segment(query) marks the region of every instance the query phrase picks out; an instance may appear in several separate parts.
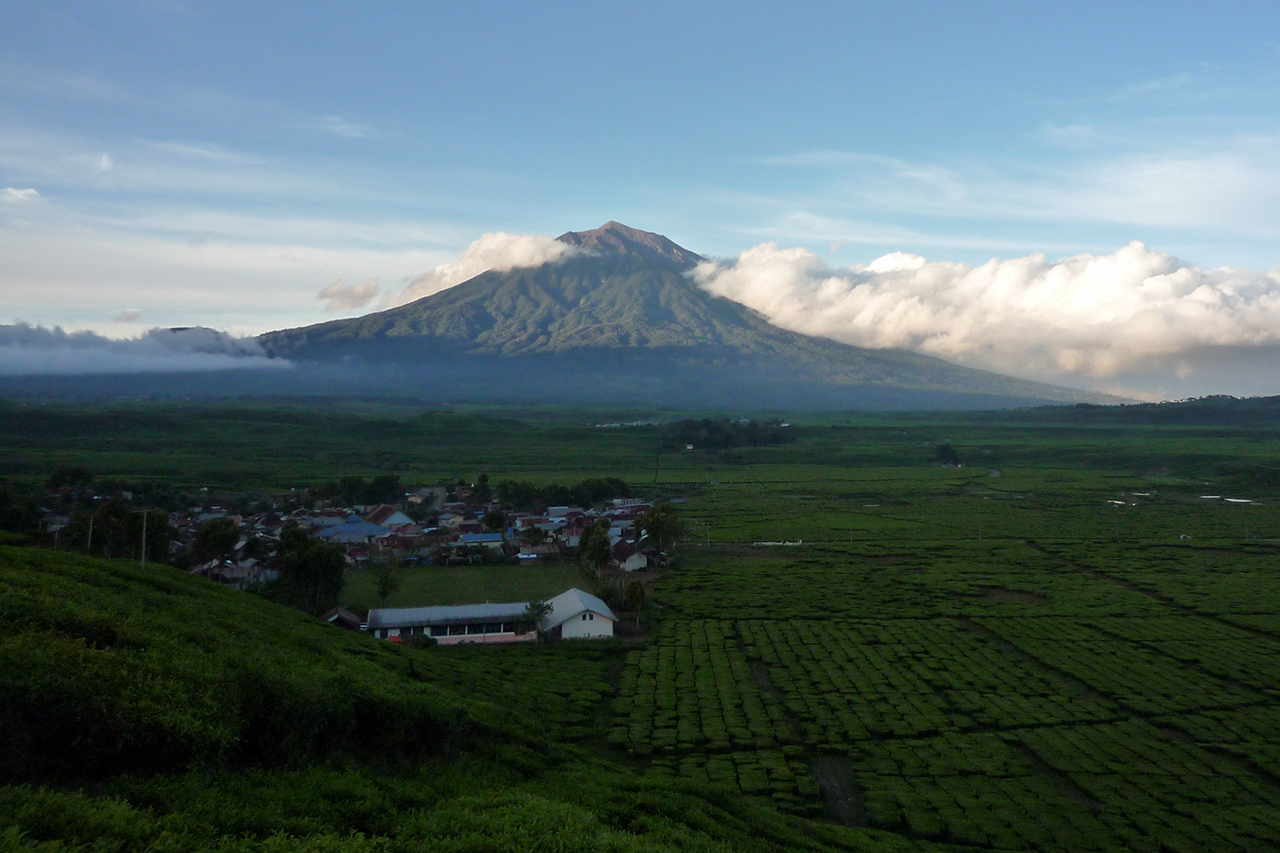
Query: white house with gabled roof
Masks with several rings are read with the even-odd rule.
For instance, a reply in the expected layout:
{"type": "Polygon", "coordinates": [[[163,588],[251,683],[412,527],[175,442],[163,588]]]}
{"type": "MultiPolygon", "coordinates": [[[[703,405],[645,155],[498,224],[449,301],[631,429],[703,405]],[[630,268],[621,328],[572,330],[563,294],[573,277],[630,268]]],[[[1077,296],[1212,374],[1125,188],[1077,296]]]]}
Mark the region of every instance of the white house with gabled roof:
{"type": "Polygon", "coordinates": [[[612,637],[617,617],[603,601],[594,595],[573,588],[549,600],[550,609],[540,625],[540,630],[553,639],[590,638],[612,637]]]}

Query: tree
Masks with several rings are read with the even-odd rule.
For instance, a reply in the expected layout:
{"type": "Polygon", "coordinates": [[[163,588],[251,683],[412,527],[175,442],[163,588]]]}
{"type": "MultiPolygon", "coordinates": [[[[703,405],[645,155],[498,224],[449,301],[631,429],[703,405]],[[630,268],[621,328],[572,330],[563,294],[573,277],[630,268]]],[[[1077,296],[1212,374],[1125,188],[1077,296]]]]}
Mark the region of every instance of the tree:
{"type": "Polygon", "coordinates": [[[150,506],[145,512],[130,506],[123,498],[112,498],[86,511],[74,513],[69,524],[62,532],[62,538],[68,547],[85,548],[91,553],[109,557],[136,559],[140,557],[144,538],[142,531],[145,520],[146,562],[168,562],[170,558],[170,529],[167,512],[150,506]]]}
{"type": "Polygon", "coordinates": [[[517,625],[517,633],[527,633],[532,631],[539,630],[551,610],[551,603],[541,600],[535,600],[529,602],[517,625]]]}
{"type": "Polygon", "coordinates": [[[581,563],[598,571],[607,565],[612,556],[611,543],[608,533],[610,524],[605,520],[599,520],[587,526],[580,537],[578,556],[581,563]]]}
{"type": "Polygon", "coordinates": [[[643,582],[631,577],[623,582],[620,592],[620,602],[623,610],[632,611],[638,611],[642,609],[647,592],[643,582]]]}
{"type": "Polygon", "coordinates": [[[318,615],[335,606],[343,585],[346,556],[339,547],[314,538],[294,523],[282,532],[280,551],[281,559],[279,588],[276,597],[300,609],[318,615]]]}
{"type": "Polygon", "coordinates": [[[223,517],[212,519],[206,522],[196,531],[192,544],[192,552],[197,561],[202,563],[212,559],[225,559],[230,556],[240,537],[239,529],[232,519],[223,517]]]}
{"type": "Polygon", "coordinates": [[[399,504],[404,496],[404,489],[398,476],[393,474],[376,475],[363,491],[364,502],[370,504],[378,504],[382,503],[399,504]]]}
{"type": "Polygon", "coordinates": [[[49,478],[47,482],[48,487],[52,489],[90,485],[93,481],[93,474],[85,468],[77,466],[57,469],[49,478]]]}
{"type": "Polygon", "coordinates": [[[949,466],[956,466],[960,464],[958,453],[949,442],[938,445],[936,449],[936,460],[938,464],[949,466]]]}
{"type": "Polygon", "coordinates": [[[377,562],[374,567],[377,594],[379,603],[385,608],[390,597],[398,591],[401,585],[401,578],[394,573],[394,564],[389,560],[384,559],[377,562]]]}
{"type": "Polygon", "coordinates": [[[485,529],[490,532],[500,532],[504,530],[506,526],[506,517],[500,510],[491,510],[482,515],[481,522],[485,529]]]}
{"type": "Polygon", "coordinates": [[[492,492],[488,481],[489,479],[487,474],[481,473],[472,489],[470,497],[470,502],[474,504],[483,505],[488,504],[492,496],[492,492]]]}
{"type": "Polygon", "coordinates": [[[667,503],[660,503],[648,511],[639,519],[637,526],[651,541],[660,550],[665,550],[675,544],[682,532],[683,526],[679,517],[672,506],[667,503]]]}

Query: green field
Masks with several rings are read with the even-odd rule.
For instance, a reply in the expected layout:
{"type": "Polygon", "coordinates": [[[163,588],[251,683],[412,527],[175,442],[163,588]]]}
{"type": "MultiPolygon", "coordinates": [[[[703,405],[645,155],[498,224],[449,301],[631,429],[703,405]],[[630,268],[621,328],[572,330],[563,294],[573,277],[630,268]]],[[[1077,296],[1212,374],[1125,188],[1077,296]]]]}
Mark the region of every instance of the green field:
{"type": "MultiPolygon", "coordinates": [[[[495,716],[490,740],[533,738],[541,748],[591,756],[593,781],[558,770],[522,770],[521,792],[581,809],[604,830],[634,833],[647,844],[726,843],[726,849],[866,849],[1204,851],[1280,849],[1280,422],[1259,416],[1249,423],[1080,423],[1044,413],[797,418],[793,443],[726,451],[660,452],[660,427],[596,429],[570,414],[515,421],[473,413],[312,414],[304,410],[140,408],[124,412],[42,409],[38,431],[15,416],[0,417],[0,465],[14,483],[34,482],[59,465],[81,464],[105,476],[252,492],[292,488],[346,474],[398,473],[409,485],[478,474],[546,483],[618,475],[645,496],[674,499],[687,528],[673,569],[650,591],[645,615],[653,634],[646,644],[577,651],[566,645],[529,650],[439,649],[397,651],[433,681],[545,725],[532,734],[503,729],[495,716]],[[933,464],[943,441],[956,448],[964,467],[933,464]],[[165,431],[182,416],[193,448],[165,431]],[[676,791],[660,808],[635,792],[676,791]]],[[[470,566],[405,570],[393,606],[532,598],[589,583],[574,566],[470,566]]],[[[177,809],[175,794],[113,783],[109,793],[134,805],[177,809]]],[[[374,603],[373,577],[352,573],[343,596],[354,605],[374,603]]],[[[250,838],[293,832],[282,817],[261,823],[250,838]]],[[[392,838],[386,821],[340,825],[392,838]]],[[[12,622],[57,605],[24,603],[12,622]]],[[[106,605],[87,624],[115,619],[106,605]]],[[[511,788],[486,780],[485,797],[511,788]]],[[[75,620],[39,617],[54,630],[75,620]]],[[[212,614],[224,629],[241,617],[212,614]]],[[[54,776],[51,791],[71,790],[54,776]]]]}
{"type": "MultiPolygon", "coordinates": [[[[599,591],[595,577],[573,564],[504,565],[466,565],[411,567],[394,570],[400,586],[388,599],[385,606],[400,607],[539,600],[545,600],[574,587],[590,592],[599,591]]],[[[348,573],[342,596],[343,605],[359,612],[370,607],[384,606],[377,601],[376,579],[372,571],[354,571],[348,573]]]]}

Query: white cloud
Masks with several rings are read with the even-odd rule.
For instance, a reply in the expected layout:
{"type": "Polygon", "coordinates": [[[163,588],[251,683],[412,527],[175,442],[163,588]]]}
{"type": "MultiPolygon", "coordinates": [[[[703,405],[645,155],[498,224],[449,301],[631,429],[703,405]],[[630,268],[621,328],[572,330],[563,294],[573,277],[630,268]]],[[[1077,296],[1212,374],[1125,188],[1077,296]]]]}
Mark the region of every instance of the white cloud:
{"type": "Polygon", "coordinates": [[[381,135],[369,125],[349,121],[341,116],[328,115],[315,118],[292,126],[300,129],[315,130],[350,139],[360,139],[375,138],[381,135]]]}
{"type": "Polygon", "coordinates": [[[491,269],[501,271],[522,267],[530,267],[561,260],[577,252],[576,247],[542,235],[520,235],[498,232],[484,234],[463,251],[456,262],[443,264],[410,280],[406,288],[389,299],[389,306],[402,305],[452,287],[491,269]]]}
{"type": "Polygon", "coordinates": [[[287,360],[268,357],[255,339],[235,337],[209,328],[162,329],[154,328],[135,339],[114,340],[89,332],[66,332],[62,329],[19,324],[0,327],[0,375],[66,375],[83,374],[179,372],[253,368],[290,368],[293,364],[287,360]]]}
{"type": "Polygon", "coordinates": [[[326,311],[341,311],[361,309],[378,295],[379,287],[377,280],[371,280],[355,285],[346,285],[342,279],[324,288],[316,297],[321,300],[328,300],[326,311]]]}
{"type": "Polygon", "coordinates": [[[97,156],[96,163],[98,169],[103,172],[111,170],[115,165],[111,156],[106,153],[102,153],[97,156]]]}
{"type": "Polygon", "coordinates": [[[891,253],[866,265],[832,270],[807,249],[779,249],[776,243],[765,243],[745,252],[733,263],[704,262],[692,274],[703,289],[753,307],[781,327],[865,347],[911,349],[978,367],[1039,378],[1106,377],[1168,361],[1205,348],[1280,344],[1280,270],[1266,273],[1240,268],[1201,269],[1135,242],[1108,256],[1080,255],[1048,263],[1043,254],[974,266],[932,261],[905,253],[891,253]]]}
{"type": "Polygon", "coordinates": [[[11,187],[6,187],[0,193],[0,197],[4,202],[19,204],[39,200],[40,194],[33,188],[22,189],[11,187]]]}
{"type": "Polygon", "coordinates": [[[251,156],[237,152],[216,144],[200,144],[160,141],[144,141],[143,144],[157,151],[199,161],[258,166],[270,162],[265,158],[251,156]]]}
{"type": "Polygon", "coordinates": [[[1030,223],[1104,223],[1272,238],[1280,236],[1280,209],[1273,203],[1280,187],[1280,126],[1232,132],[1209,128],[1214,135],[1194,139],[1166,128],[1146,129],[1072,126],[1039,134],[1053,155],[946,162],[910,161],[855,152],[813,151],[757,159],[760,165],[815,172],[826,177],[803,194],[773,200],[770,206],[827,219],[853,218],[875,223],[902,217],[928,217],[947,222],[972,221],[975,228],[991,234],[990,221],[1013,222],[1017,227],[997,229],[1007,237],[1030,223]],[[1106,136],[1105,144],[1083,146],[1088,138],[1106,136]],[[1064,157],[1062,150],[1067,140],[1080,150],[1064,157]]]}

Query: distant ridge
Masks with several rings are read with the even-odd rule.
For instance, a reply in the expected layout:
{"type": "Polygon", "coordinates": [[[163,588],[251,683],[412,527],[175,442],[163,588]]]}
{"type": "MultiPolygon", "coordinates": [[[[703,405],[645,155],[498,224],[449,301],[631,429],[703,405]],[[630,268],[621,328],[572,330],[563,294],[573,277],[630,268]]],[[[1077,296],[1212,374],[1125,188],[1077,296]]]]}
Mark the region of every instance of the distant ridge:
{"type": "Polygon", "coordinates": [[[266,334],[258,339],[269,353],[354,377],[364,375],[377,384],[393,383],[400,391],[462,399],[719,407],[825,409],[999,408],[1055,402],[1118,402],[1106,396],[969,369],[906,350],[865,349],[781,329],[750,308],[700,289],[687,274],[703,258],[665,237],[610,221],[595,230],[565,233],[556,239],[582,249],[564,260],[535,267],[485,272],[459,285],[399,307],[362,316],[266,334]]]}

